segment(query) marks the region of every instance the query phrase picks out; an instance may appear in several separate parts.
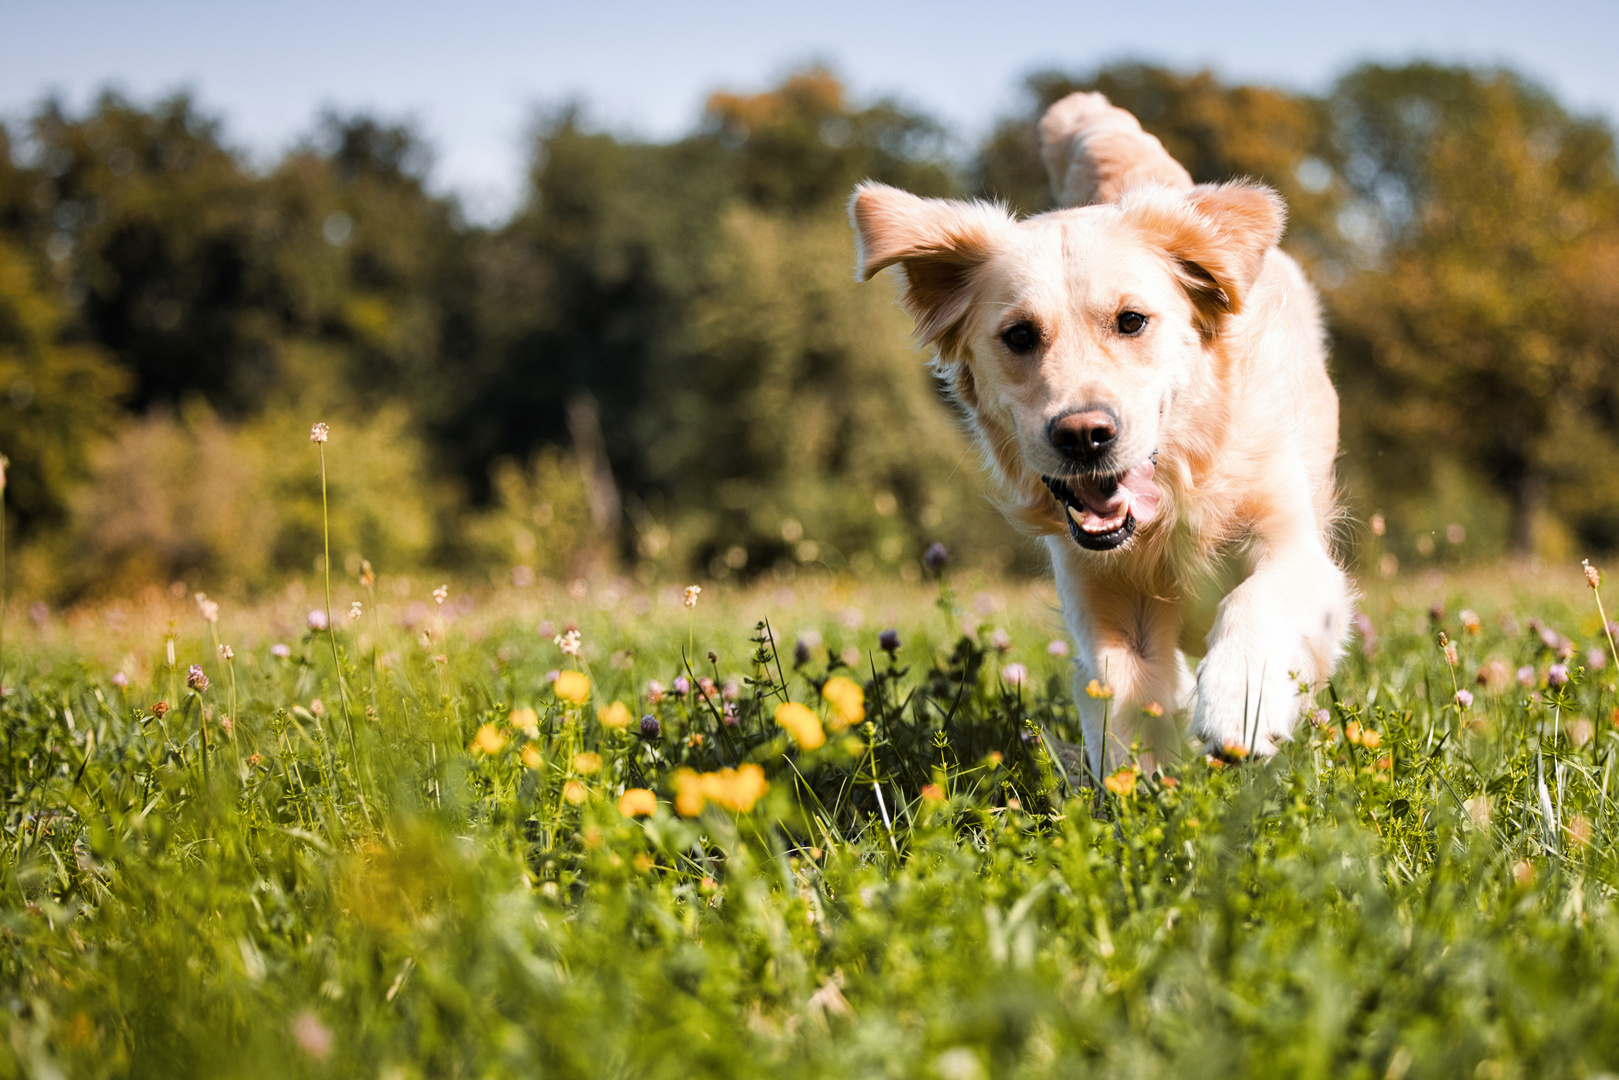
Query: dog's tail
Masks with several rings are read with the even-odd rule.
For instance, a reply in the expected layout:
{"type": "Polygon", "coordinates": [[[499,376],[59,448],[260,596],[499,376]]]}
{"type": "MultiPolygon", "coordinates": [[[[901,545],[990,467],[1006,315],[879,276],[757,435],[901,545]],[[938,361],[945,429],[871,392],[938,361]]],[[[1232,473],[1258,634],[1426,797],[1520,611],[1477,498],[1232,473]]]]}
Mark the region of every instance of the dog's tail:
{"type": "Polygon", "coordinates": [[[1142,183],[1154,182],[1180,188],[1193,186],[1188,172],[1166,152],[1159,139],[1143,130],[1134,115],[1111,104],[1102,93],[1073,93],[1051,105],[1039,122],[1042,155],[1057,202],[1063,206],[1079,206],[1116,201],[1127,189],[1142,183]]]}

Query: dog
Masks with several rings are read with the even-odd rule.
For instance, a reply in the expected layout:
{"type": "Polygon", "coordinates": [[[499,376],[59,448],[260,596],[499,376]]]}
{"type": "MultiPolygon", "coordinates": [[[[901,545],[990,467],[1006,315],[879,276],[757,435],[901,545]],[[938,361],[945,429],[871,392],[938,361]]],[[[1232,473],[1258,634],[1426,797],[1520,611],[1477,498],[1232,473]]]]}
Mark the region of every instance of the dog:
{"type": "Polygon", "coordinates": [[[1338,412],[1317,296],[1297,263],[1277,247],[1285,222],[1285,204],[1271,188],[1249,181],[1199,185],[1130,114],[1098,94],[1079,93],[1054,103],[1040,121],[1042,155],[1060,208],[1021,220],[986,202],[921,198],[876,182],[860,183],[850,201],[860,281],[894,265],[902,270],[901,298],[944,386],[966,418],[995,483],[995,499],[1014,526],[1044,541],[1075,650],[1075,688],[1088,767],[1098,776],[1132,762],[1150,772],[1184,748],[1183,725],[1212,754],[1233,758],[1270,755],[1291,735],[1313,691],[1330,676],[1344,650],[1353,594],[1333,551],[1338,412]]]}

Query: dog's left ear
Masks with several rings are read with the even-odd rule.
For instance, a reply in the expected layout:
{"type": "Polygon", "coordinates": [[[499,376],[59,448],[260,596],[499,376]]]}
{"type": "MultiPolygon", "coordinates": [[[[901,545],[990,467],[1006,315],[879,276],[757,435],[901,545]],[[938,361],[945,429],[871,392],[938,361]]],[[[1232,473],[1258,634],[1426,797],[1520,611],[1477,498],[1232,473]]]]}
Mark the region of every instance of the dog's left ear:
{"type": "Polygon", "coordinates": [[[1247,295],[1262,270],[1267,251],[1279,241],[1285,227],[1285,204],[1271,188],[1256,183],[1236,182],[1219,185],[1200,185],[1180,192],[1157,186],[1138,188],[1126,194],[1120,204],[1124,214],[1173,260],[1178,276],[1192,298],[1202,328],[1213,333],[1226,316],[1241,313],[1247,295]]]}
{"type": "Polygon", "coordinates": [[[921,198],[881,183],[865,182],[857,187],[850,201],[850,216],[858,237],[857,277],[863,281],[891,265],[902,265],[906,281],[902,302],[915,321],[918,339],[950,357],[959,347],[979,269],[985,264],[1014,220],[1002,209],[985,203],[921,198]]]}

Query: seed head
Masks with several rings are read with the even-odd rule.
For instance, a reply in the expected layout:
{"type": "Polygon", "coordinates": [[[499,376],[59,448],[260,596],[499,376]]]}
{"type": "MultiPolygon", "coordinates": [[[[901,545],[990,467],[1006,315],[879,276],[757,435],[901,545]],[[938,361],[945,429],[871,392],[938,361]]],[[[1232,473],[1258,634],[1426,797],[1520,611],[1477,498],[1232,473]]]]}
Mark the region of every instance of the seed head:
{"type": "Polygon", "coordinates": [[[702,591],[701,586],[693,584],[685,587],[683,605],[690,608],[695,608],[698,598],[702,591]]]}
{"type": "Polygon", "coordinates": [[[205,691],[209,685],[209,681],[200,664],[191,664],[188,669],[186,680],[187,686],[194,691],[199,692],[205,691]]]}
{"type": "Polygon", "coordinates": [[[310,439],[312,443],[323,444],[327,442],[329,438],[329,429],[328,425],[322,422],[318,422],[311,427],[310,439]]]}
{"type": "Polygon", "coordinates": [[[1582,565],[1584,573],[1588,586],[1594,590],[1600,588],[1601,578],[1600,572],[1590,564],[1588,560],[1582,560],[1582,565]]]}

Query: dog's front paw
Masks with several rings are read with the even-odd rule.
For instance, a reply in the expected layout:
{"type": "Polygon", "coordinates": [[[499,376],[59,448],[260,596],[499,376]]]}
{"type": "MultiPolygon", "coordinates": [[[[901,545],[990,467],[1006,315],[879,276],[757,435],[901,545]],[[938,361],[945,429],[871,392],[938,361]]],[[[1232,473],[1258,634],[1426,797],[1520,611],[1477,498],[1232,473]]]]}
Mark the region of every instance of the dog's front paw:
{"type": "Polygon", "coordinates": [[[1207,752],[1228,758],[1268,757],[1276,753],[1280,743],[1290,738],[1305,703],[1293,674],[1287,671],[1272,672],[1267,664],[1254,664],[1240,656],[1225,654],[1216,648],[1198,668],[1196,698],[1191,734],[1202,741],[1207,752]]]}

